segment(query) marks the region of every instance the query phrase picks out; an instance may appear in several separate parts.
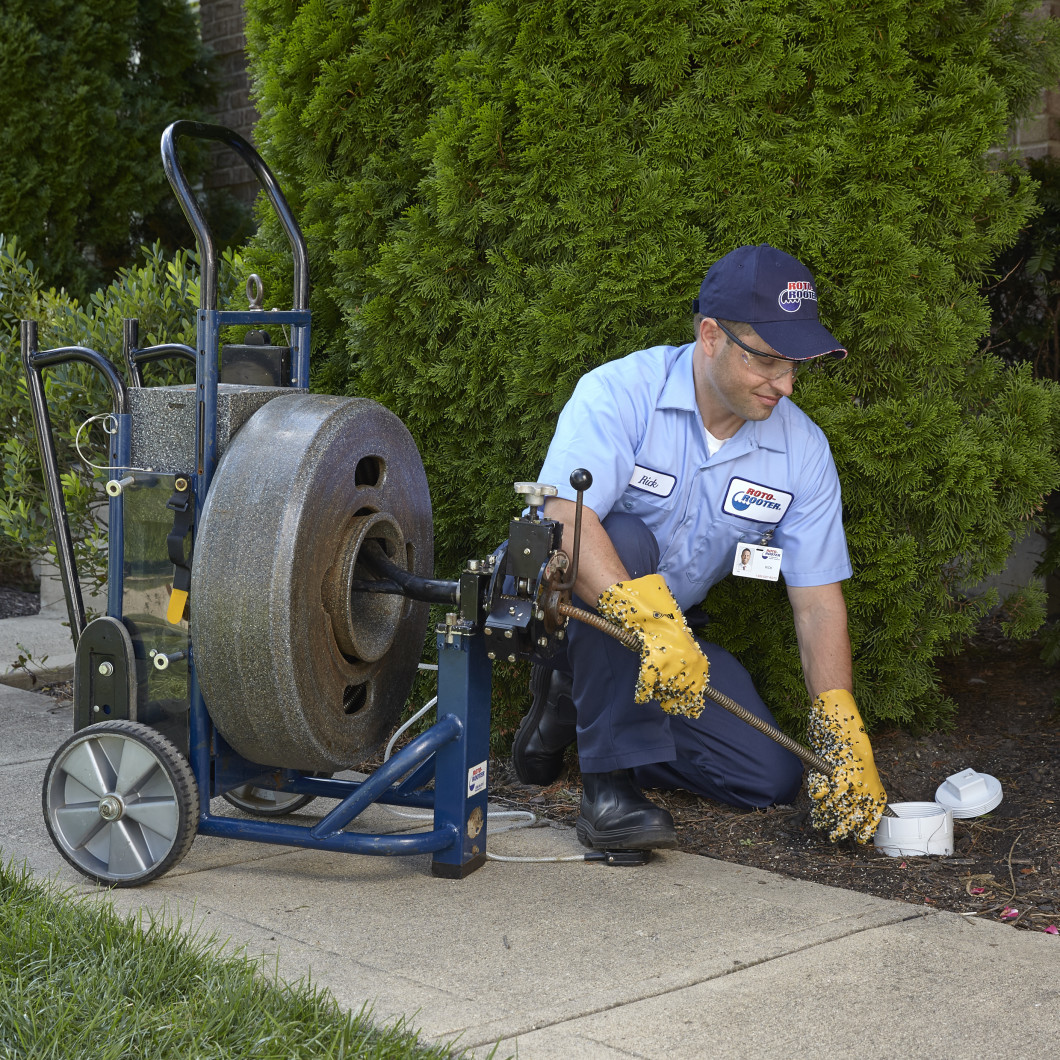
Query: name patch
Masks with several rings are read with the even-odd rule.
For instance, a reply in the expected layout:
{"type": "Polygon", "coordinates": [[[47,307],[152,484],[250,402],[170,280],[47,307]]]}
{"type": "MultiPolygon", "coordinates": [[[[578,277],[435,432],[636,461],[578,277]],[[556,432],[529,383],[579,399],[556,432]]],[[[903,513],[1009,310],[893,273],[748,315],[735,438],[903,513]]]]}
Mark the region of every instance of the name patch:
{"type": "Polygon", "coordinates": [[[776,523],[780,521],[788,509],[793,499],[792,493],[739,478],[732,478],[727,489],[723,509],[725,513],[754,521],[776,523]]]}
{"type": "Polygon", "coordinates": [[[643,491],[648,492],[660,497],[668,497],[672,492],[676,483],[676,477],[639,465],[635,465],[630,482],[630,486],[643,491]]]}

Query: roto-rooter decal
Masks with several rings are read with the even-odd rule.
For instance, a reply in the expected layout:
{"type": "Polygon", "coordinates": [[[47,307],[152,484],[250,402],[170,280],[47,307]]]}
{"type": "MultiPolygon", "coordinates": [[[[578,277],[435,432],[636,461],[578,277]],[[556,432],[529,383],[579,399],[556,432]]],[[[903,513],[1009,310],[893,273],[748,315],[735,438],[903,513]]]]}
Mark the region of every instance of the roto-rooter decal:
{"type": "Polygon", "coordinates": [[[793,499],[793,494],[776,488],[763,485],[739,478],[732,478],[727,489],[723,509],[725,513],[758,522],[778,523],[787,511],[793,499]]]}
{"type": "Polygon", "coordinates": [[[790,281],[777,297],[780,308],[787,312],[792,313],[798,311],[804,300],[817,301],[816,293],[812,283],[808,281],[790,281]]]}

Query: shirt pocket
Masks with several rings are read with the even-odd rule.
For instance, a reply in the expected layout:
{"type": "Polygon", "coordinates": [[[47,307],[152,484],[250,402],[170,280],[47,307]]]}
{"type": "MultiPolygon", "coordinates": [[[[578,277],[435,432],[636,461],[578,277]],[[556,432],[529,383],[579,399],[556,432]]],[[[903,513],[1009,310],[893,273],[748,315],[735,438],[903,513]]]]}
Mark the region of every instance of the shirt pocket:
{"type": "Polygon", "coordinates": [[[679,491],[676,487],[665,497],[630,486],[624,492],[613,510],[629,513],[637,516],[653,529],[669,519],[673,512],[678,499],[679,491]]]}
{"type": "Polygon", "coordinates": [[[747,541],[751,543],[758,543],[765,534],[770,533],[771,538],[781,524],[741,518],[723,513],[717,517],[715,524],[715,531],[733,542],[740,541],[747,541]]]}

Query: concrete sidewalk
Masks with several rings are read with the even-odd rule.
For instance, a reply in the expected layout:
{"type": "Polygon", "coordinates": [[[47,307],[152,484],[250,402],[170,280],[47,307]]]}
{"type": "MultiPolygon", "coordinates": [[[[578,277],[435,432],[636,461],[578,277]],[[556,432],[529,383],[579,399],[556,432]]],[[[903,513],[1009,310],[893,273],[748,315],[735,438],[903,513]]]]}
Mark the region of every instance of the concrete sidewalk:
{"type": "MultiPolygon", "coordinates": [[[[794,880],[693,855],[665,852],[641,868],[620,869],[584,862],[541,864],[492,861],[463,882],[434,879],[426,856],[376,859],[199,837],[183,862],[155,884],[111,893],[117,909],[163,911],[263,955],[289,980],[309,975],[351,1009],[370,1003],[378,1019],[405,1016],[424,1038],[456,1042],[483,1057],[499,1041],[498,1055],[537,1058],[626,1058],[919,1057],[957,1060],[984,1055],[1037,1055],[1051,1048],[1060,1014],[1060,938],[794,880]]],[[[68,866],[48,839],[39,802],[42,777],[53,750],[72,731],[68,709],[43,696],[0,684],[0,847],[4,859],[26,860],[35,871],[87,892],[87,881],[68,866]]],[[[543,827],[490,835],[489,851],[509,855],[569,855],[583,852],[570,829],[543,827]]],[[[367,831],[401,831],[417,826],[376,806],[354,824],[367,831]]]]}

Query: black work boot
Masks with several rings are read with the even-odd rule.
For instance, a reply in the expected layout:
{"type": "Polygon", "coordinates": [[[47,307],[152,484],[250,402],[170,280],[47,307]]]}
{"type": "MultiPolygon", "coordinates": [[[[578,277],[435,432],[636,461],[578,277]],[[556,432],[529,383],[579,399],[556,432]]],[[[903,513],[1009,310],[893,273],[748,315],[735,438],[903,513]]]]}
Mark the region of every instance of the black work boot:
{"type": "Polygon", "coordinates": [[[644,796],[634,781],[630,769],[604,773],[582,773],[583,789],[580,815],[576,828],[578,839],[583,845],[596,849],[667,849],[676,847],[677,843],[673,817],[663,808],[655,805],[644,796]]]}
{"type": "Polygon", "coordinates": [[[513,742],[512,761],[517,775],[524,784],[547,785],[556,780],[562,770],[564,751],[576,739],[576,711],[571,695],[571,675],[538,664],[532,664],[530,685],[531,704],[518,729],[513,742]]]}

